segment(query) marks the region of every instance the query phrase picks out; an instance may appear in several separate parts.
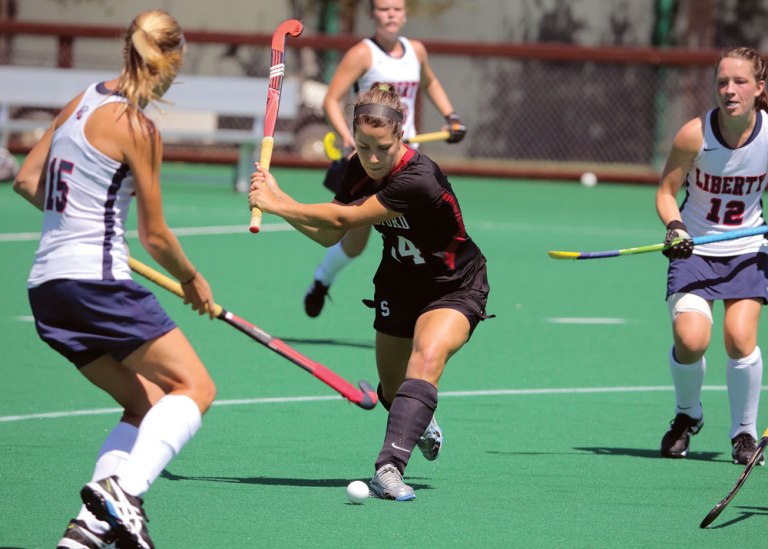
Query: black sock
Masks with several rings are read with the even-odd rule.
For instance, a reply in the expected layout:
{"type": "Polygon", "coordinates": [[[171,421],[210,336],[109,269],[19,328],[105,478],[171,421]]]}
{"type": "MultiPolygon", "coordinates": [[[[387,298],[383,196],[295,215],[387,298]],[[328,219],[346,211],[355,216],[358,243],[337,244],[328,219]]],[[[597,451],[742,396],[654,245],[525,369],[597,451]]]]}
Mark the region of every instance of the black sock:
{"type": "Polygon", "coordinates": [[[437,405],[437,389],[429,382],[418,379],[406,379],[400,387],[391,405],[384,444],[375,464],[376,471],[384,464],[393,464],[402,474],[419,439],[429,424],[432,418],[437,405]]]}

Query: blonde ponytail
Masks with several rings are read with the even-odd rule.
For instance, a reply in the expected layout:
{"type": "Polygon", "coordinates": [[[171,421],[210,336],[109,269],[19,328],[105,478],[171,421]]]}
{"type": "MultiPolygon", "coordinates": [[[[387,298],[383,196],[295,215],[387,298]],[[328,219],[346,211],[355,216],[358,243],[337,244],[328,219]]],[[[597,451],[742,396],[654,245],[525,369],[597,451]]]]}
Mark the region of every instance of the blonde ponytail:
{"type": "Polygon", "coordinates": [[[145,121],[139,114],[141,109],[151,102],[160,100],[162,94],[175,77],[182,63],[185,43],[181,28],[173,17],[163,10],[151,10],[140,13],[133,21],[125,34],[124,45],[124,65],[119,79],[118,92],[126,98],[129,118],[136,123],[145,121]]]}

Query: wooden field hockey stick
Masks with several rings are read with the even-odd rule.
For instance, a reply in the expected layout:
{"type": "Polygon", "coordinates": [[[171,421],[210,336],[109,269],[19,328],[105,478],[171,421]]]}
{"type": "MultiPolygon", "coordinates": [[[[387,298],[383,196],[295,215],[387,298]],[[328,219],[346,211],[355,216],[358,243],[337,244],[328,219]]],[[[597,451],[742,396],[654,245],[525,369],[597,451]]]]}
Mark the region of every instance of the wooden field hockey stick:
{"type": "MultiPolygon", "coordinates": [[[[354,386],[334,372],[323,365],[307,357],[291,347],[281,340],[270,335],[251,323],[226,310],[216,303],[213,308],[215,316],[305,370],[330,387],[346,399],[364,409],[369,410],[375,407],[378,399],[376,392],[369,383],[363,380],[359,381],[359,388],[354,386]]],[[[129,266],[133,271],[172,293],[183,298],[184,294],[180,284],[136,259],[129,256],[129,266]]]]}
{"type": "Polygon", "coordinates": [[[701,522],[700,528],[705,528],[715,520],[721,513],[734,497],[744,483],[751,472],[762,456],[768,443],[768,429],[765,430],[755,450],[745,466],[736,483],[727,496],[716,505],[701,522]]]}
{"type": "MultiPolygon", "coordinates": [[[[450,136],[450,132],[446,130],[435,132],[420,134],[404,139],[404,143],[425,143],[439,141],[446,141],[450,136]]],[[[343,151],[335,146],[335,141],[336,135],[332,132],[327,132],[323,140],[324,151],[327,158],[332,161],[336,161],[341,159],[343,155],[343,151]]]]}
{"type": "MultiPolygon", "coordinates": [[[[266,113],[264,123],[264,136],[261,142],[259,162],[265,169],[269,169],[274,142],[274,136],[279,106],[282,83],[285,72],[284,59],[285,42],[287,34],[296,37],[302,33],[303,25],[301,21],[294,19],[283,21],[273,33],[271,49],[271,61],[266,113]]],[[[252,208],[249,231],[253,233],[259,233],[262,217],[262,211],[257,208],[252,208]]]]}
{"type": "Polygon", "coordinates": [[[450,132],[447,130],[438,131],[429,133],[418,134],[404,140],[405,143],[425,143],[439,141],[447,141],[450,136],[450,132]]]}
{"type": "MultiPolygon", "coordinates": [[[[652,245],[606,251],[590,252],[566,251],[548,251],[549,256],[554,259],[568,259],[575,260],[594,259],[614,257],[660,251],[665,250],[679,243],[681,240],[676,240],[668,245],[662,243],[652,245]]],[[[694,246],[717,242],[730,240],[752,236],[761,235],[768,233],[768,224],[760,227],[737,230],[719,234],[694,237],[692,239],[694,246]]]]}

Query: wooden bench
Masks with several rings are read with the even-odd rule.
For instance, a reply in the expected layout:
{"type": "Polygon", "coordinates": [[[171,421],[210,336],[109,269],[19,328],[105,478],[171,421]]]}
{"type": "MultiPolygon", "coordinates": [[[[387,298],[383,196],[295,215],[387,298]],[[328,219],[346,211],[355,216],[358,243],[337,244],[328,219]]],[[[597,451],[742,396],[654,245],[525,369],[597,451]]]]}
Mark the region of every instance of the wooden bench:
{"type": "MultiPolygon", "coordinates": [[[[239,191],[247,189],[252,170],[255,150],[262,138],[268,83],[268,78],[180,75],[163,98],[169,102],[149,107],[145,112],[157,123],[165,142],[213,144],[236,144],[240,148],[235,187],[239,191]],[[253,121],[247,129],[221,129],[220,117],[241,117],[253,121]]],[[[13,113],[45,108],[59,109],[93,82],[108,80],[117,76],[116,72],[34,67],[21,67],[2,65],[0,69],[0,147],[6,147],[9,133],[45,131],[51,120],[24,118],[13,113]]],[[[299,83],[286,78],[283,83],[280,104],[280,119],[289,120],[297,117],[299,110],[299,83]]],[[[292,145],[293,136],[290,132],[276,132],[275,145],[292,145]]]]}

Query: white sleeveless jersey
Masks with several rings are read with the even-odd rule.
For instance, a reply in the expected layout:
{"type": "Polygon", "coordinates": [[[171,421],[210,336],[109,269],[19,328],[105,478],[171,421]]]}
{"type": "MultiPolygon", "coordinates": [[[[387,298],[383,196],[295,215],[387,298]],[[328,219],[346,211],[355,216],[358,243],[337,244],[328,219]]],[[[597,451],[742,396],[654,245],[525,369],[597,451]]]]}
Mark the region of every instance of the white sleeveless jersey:
{"type": "Polygon", "coordinates": [[[403,37],[397,38],[405,51],[401,58],[392,57],[386,53],[369,38],[362,41],[369,47],[372,57],[371,68],[357,80],[355,93],[367,91],[374,82],[385,82],[393,84],[405,108],[404,137],[408,138],[416,134],[414,113],[421,77],[421,64],[410,41],[403,37]]]}
{"type": "MultiPolygon", "coordinates": [[[[754,131],[745,144],[737,149],[729,149],[720,135],[717,119],[717,108],[706,113],[703,144],[686,177],[686,196],[680,208],[682,219],[692,236],[712,235],[740,229],[758,227],[765,224],[762,209],[762,197],[768,172],[768,114],[762,110],[757,111],[754,131]]],[[[762,235],[696,246],[693,253],[705,256],[731,256],[758,251],[768,243],[762,236],[762,235]]]]}
{"type": "Polygon", "coordinates": [[[127,166],[110,158],[92,146],[85,137],[84,128],[89,117],[97,108],[108,103],[126,101],[121,96],[111,95],[102,84],[93,84],[85,91],[81,101],[71,116],[54,132],[50,152],[46,184],[42,233],[28,281],[28,287],[34,287],[53,279],[102,280],[131,279],[127,248],[124,238],[124,225],[134,188],[133,178],[127,166]]]}

